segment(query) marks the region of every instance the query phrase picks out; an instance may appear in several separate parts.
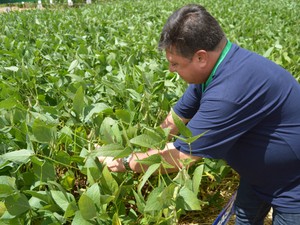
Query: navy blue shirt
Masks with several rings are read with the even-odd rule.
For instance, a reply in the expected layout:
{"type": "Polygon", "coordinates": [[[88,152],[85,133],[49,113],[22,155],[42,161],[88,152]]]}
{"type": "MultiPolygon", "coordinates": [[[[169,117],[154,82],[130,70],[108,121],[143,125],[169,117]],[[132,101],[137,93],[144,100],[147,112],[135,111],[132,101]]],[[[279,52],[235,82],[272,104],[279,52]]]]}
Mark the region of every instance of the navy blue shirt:
{"type": "Polygon", "coordinates": [[[292,213],[300,213],[300,85],[291,74],[275,63],[259,55],[239,47],[234,44],[218,68],[212,81],[202,94],[201,85],[191,84],[181,98],[174,107],[175,113],[181,117],[191,119],[187,125],[194,135],[208,131],[206,134],[191,144],[191,148],[181,140],[177,139],[174,144],[177,149],[185,153],[203,157],[207,157],[226,160],[230,166],[236,170],[253,188],[262,199],[270,203],[281,212],[292,213]]]}

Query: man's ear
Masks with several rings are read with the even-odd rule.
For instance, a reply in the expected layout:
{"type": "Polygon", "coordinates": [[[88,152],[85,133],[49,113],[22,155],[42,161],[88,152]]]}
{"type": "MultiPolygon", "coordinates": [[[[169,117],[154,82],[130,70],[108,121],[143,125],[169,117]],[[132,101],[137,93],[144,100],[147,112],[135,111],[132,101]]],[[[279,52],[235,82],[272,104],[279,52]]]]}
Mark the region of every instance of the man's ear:
{"type": "Polygon", "coordinates": [[[198,62],[204,66],[207,64],[208,59],[208,55],[207,51],[203,50],[198,50],[195,54],[194,56],[198,62]]]}

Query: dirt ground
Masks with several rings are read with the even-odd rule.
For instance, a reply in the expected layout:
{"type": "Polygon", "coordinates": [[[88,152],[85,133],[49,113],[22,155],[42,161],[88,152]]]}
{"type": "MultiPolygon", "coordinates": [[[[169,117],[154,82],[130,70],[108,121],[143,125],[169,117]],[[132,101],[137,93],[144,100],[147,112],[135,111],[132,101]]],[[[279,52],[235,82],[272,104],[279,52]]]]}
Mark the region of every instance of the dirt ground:
{"type": "Polygon", "coordinates": [[[30,8],[20,8],[15,6],[11,7],[7,6],[8,7],[2,7],[4,6],[0,7],[0,13],[2,13],[7,12],[5,13],[12,11],[20,11],[27,10],[30,8]]]}
{"type": "MultiPolygon", "coordinates": [[[[220,210],[210,206],[206,206],[199,212],[192,212],[187,214],[186,217],[185,219],[183,215],[182,221],[178,224],[181,225],[212,225],[214,221],[217,217],[220,212],[220,210]]],[[[265,225],[272,225],[272,210],[271,210],[265,219],[264,224],[265,225]]],[[[235,223],[235,215],[233,215],[228,222],[227,225],[234,225],[235,223]]]]}
{"type": "MultiPolygon", "coordinates": [[[[179,225],[211,225],[217,217],[219,212],[212,209],[209,209],[209,205],[208,207],[204,209],[200,212],[195,212],[191,213],[194,215],[188,215],[193,218],[186,218],[187,221],[183,221],[186,220],[183,218],[183,220],[179,225]]],[[[264,225],[271,225],[272,223],[272,210],[271,210],[266,218],[265,217],[264,225]]],[[[228,222],[227,225],[234,225],[235,223],[235,217],[234,214],[228,222]]]]}
{"type": "Polygon", "coordinates": [[[27,10],[34,9],[36,8],[32,8],[32,5],[29,6],[28,4],[27,6],[25,2],[24,7],[13,6],[9,6],[1,5],[0,8],[0,13],[7,13],[11,11],[22,11],[27,10]]]}
{"type": "MultiPolygon", "coordinates": [[[[228,202],[232,197],[234,193],[238,188],[239,180],[238,176],[234,179],[231,178],[227,180],[226,177],[221,183],[217,189],[219,192],[219,201],[212,201],[212,204],[204,205],[201,211],[191,211],[187,212],[187,214],[182,216],[179,225],[212,225],[215,220],[223,208],[228,202]]],[[[264,225],[272,225],[272,209],[270,211],[266,218],[265,217],[264,225]]],[[[235,215],[233,215],[228,222],[227,225],[235,225],[235,215]]],[[[215,193],[214,191],[205,193],[209,196],[213,196],[215,193]]]]}

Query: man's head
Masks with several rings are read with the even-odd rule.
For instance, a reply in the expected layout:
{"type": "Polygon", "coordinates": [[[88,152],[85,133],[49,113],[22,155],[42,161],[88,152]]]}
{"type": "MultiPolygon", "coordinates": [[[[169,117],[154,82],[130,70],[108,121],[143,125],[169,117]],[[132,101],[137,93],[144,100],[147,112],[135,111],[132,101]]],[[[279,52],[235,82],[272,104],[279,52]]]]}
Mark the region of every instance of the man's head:
{"type": "Polygon", "coordinates": [[[159,43],[159,49],[164,50],[171,49],[175,47],[177,54],[187,58],[191,58],[197,50],[213,51],[217,47],[221,40],[225,38],[225,35],[219,24],[214,17],[209,14],[203,6],[192,4],[190,4],[179,9],[172,14],[168,19],[162,31],[159,43]]]}
{"type": "Polygon", "coordinates": [[[195,84],[204,83],[208,78],[222,50],[226,43],[226,38],[224,33],[216,20],[206,11],[204,7],[197,5],[188,5],[176,11],[170,16],[165,25],[161,34],[159,45],[159,49],[166,51],[166,56],[169,62],[169,68],[171,72],[177,72],[186,82],[195,84]]]}

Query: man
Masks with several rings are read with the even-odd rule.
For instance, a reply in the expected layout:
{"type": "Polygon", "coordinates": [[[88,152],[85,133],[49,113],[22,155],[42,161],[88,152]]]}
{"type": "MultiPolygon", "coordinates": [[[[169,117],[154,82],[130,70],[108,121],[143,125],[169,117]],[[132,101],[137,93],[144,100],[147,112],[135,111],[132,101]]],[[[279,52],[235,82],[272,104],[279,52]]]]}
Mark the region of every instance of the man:
{"type": "MultiPolygon", "coordinates": [[[[132,156],[129,160],[130,168],[138,173],[147,168],[134,161],[138,158],[142,159],[154,154],[161,154],[164,159],[176,167],[166,172],[172,172],[181,167],[180,159],[189,158],[198,160],[202,157],[208,157],[225,160],[242,176],[235,204],[236,218],[236,224],[263,224],[264,217],[273,207],[273,225],[291,225],[300,224],[300,103],[300,86],[289,72],[267,59],[231,43],[227,38],[216,20],[201,5],[188,5],[173,13],[166,22],[162,32],[159,44],[160,49],[165,50],[170,71],[178,73],[189,85],[186,91],[174,107],[174,111],[195,135],[209,131],[189,146],[179,139],[172,143],[167,144],[166,148],[160,151],[151,149],[146,153],[139,153],[132,156]]],[[[126,171],[121,160],[110,160],[105,161],[111,171],[126,171]]],[[[162,124],[162,127],[170,127],[172,135],[178,132],[170,113],[162,124]]]]}

